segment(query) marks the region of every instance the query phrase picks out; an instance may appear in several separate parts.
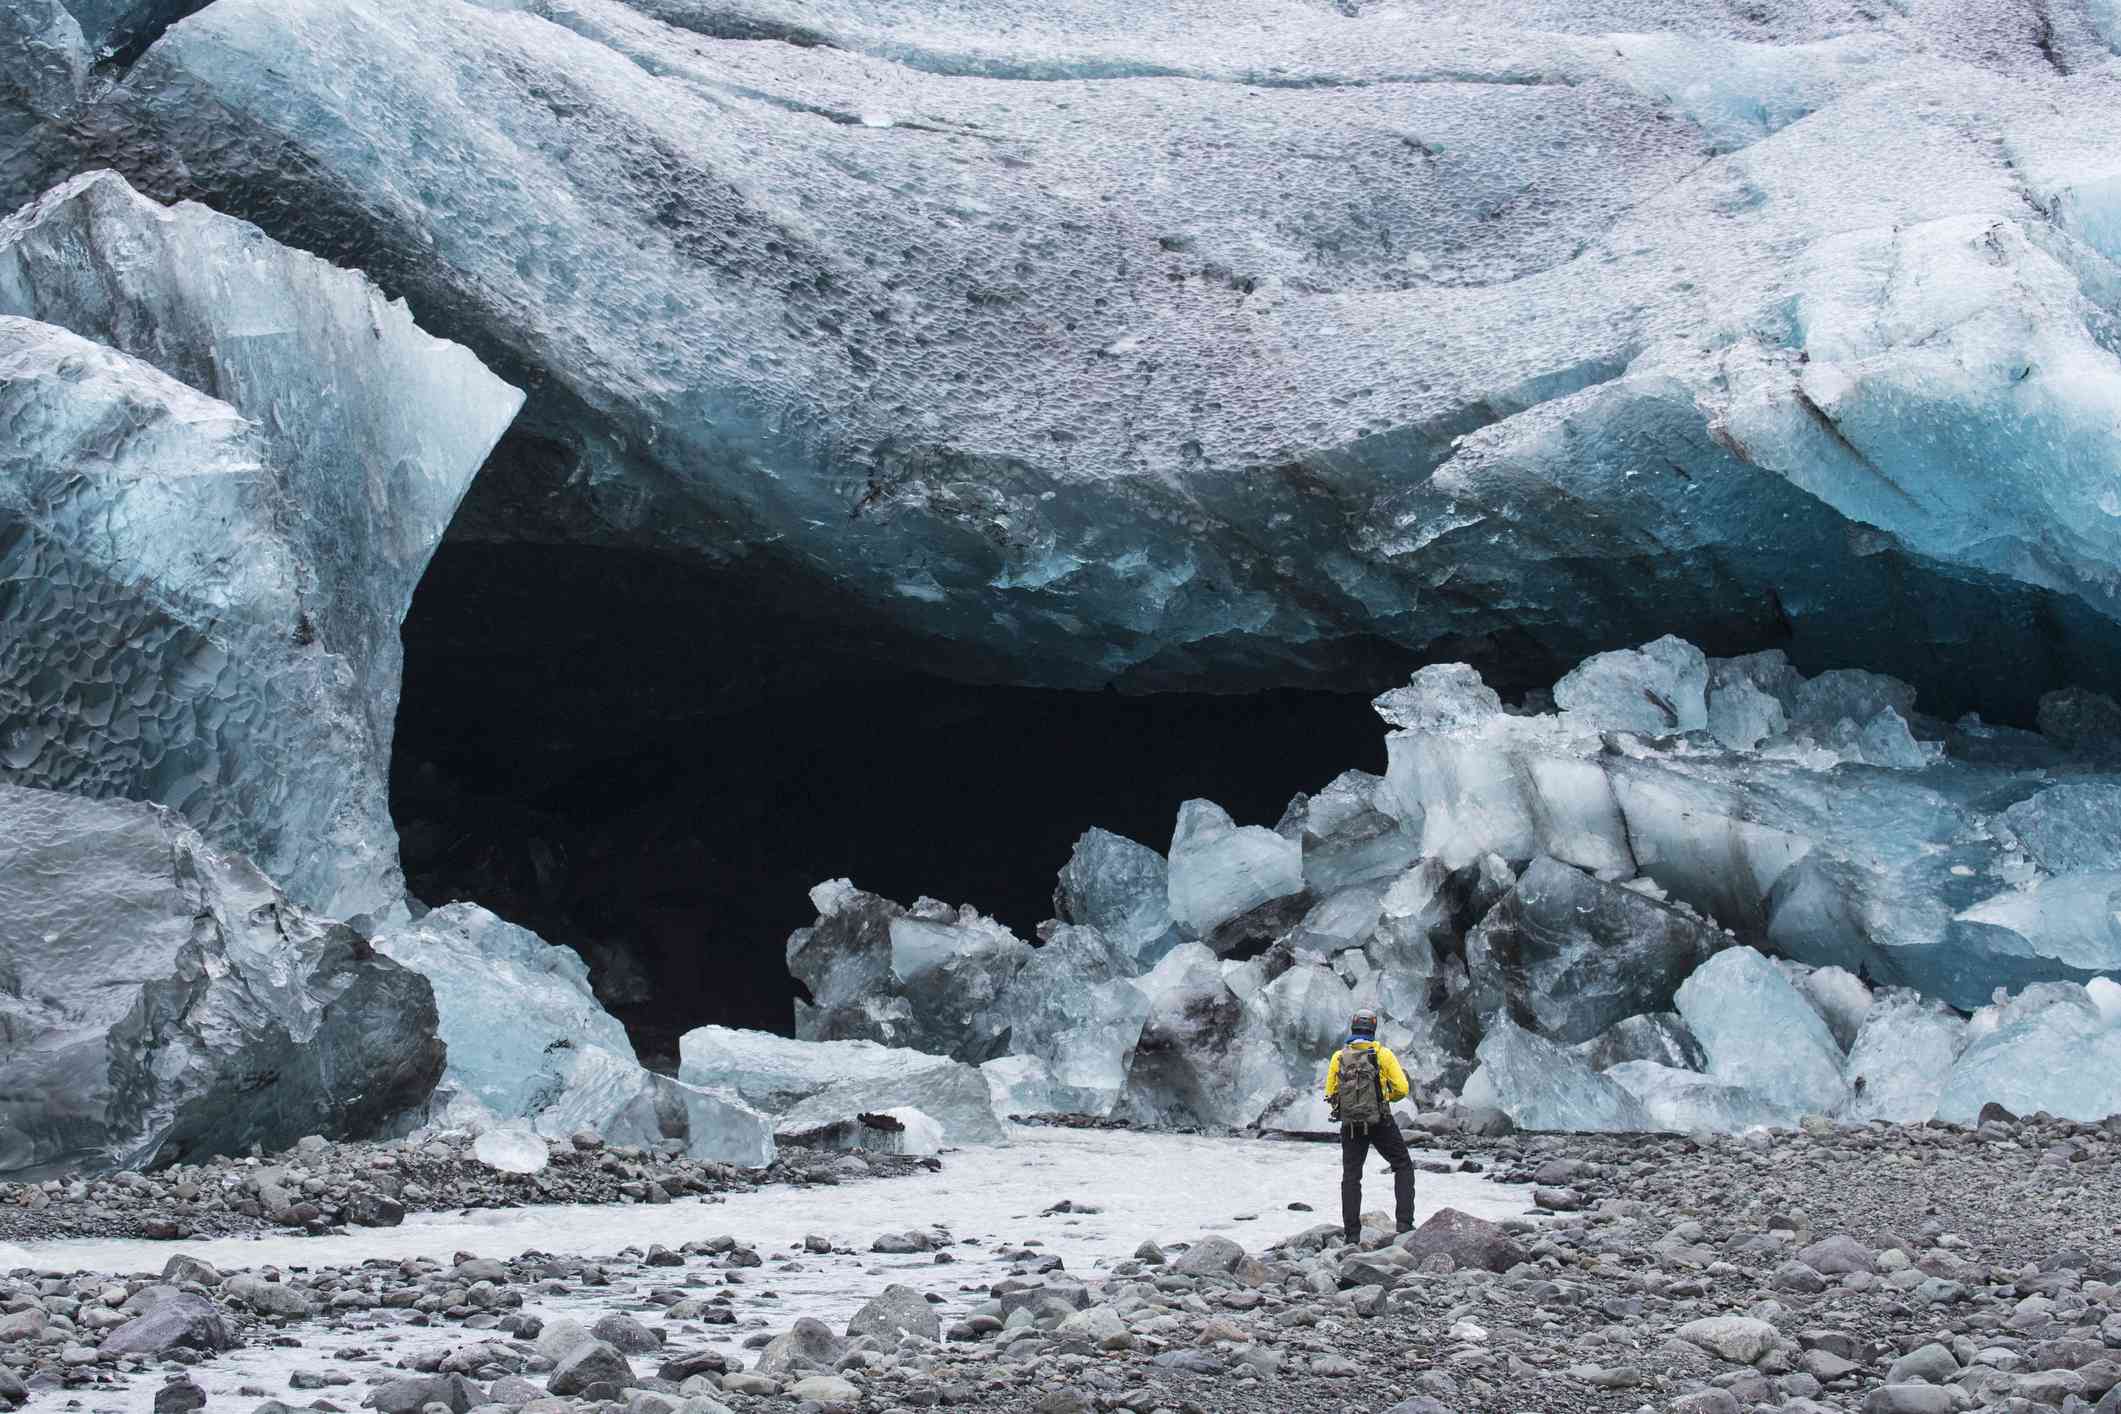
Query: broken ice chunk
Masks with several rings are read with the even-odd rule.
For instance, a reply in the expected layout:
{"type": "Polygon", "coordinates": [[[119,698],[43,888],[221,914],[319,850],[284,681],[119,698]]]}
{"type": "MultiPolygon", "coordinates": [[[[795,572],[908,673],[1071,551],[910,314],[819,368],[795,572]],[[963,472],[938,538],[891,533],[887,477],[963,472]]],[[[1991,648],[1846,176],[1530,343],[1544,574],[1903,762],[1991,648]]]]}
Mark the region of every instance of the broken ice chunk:
{"type": "Polygon", "coordinates": [[[1845,1112],[1851,1119],[1920,1124],[1934,1117],[1954,1064],[1967,1042],[1967,1023],[1948,1008],[1904,989],[1890,989],[1877,996],[1853,1042],[1845,1069],[1851,1085],[1851,1100],[1845,1112]]]}
{"type": "Polygon", "coordinates": [[[1611,651],[1588,658],[1553,687],[1554,699],[1570,729],[1591,732],[1624,731],[1658,737],[1707,727],[1708,661],[1697,647],[1669,634],[1639,648],[1611,651]]]}
{"type": "Polygon", "coordinates": [[[1556,1131],[1644,1132],[1654,1127],[1644,1106],[1623,1086],[1596,1073],[1569,1050],[1500,1019],[1477,1048],[1479,1063],[1460,1096],[1465,1105],[1501,1109],[1523,1129],[1556,1131]]]}
{"type": "Polygon", "coordinates": [[[1955,920],[1963,924],[2006,930],[2006,944],[2017,943],[2016,952],[2049,965],[2042,970],[2053,976],[2056,964],[2080,974],[2121,972],[2121,871],[2076,873],[2038,879],[2026,888],[2007,891],[1963,911],[1955,920]]]}
{"type": "Polygon", "coordinates": [[[632,1063],[636,1056],[622,1024],[602,1008],[589,986],[587,965],[570,948],[554,945],[474,904],[454,903],[380,934],[373,942],[376,951],[425,976],[432,985],[440,1018],[439,1033],[449,1052],[446,1082],[504,1119],[532,1117],[555,1090],[547,1059],[556,1048],[597,1047],[632,1063]]]}
{"type": "Polygon", "coordinates": [[[1707,722],[1709,731],[1720,743],[1734,750],[1751,751],[1767,739],[1781,734],[1787,728],[1787,716],[1780,702],[1750,681],[1740,678],[1726,683],[1711,683],[1708,695],[1707,722]]]}
{"type": "Polygon", "coordinates": [[[749,1105],[777,1118],[778,1129],[816,1127],[865,1112],[912,1104],[936,1119],[952,1143],[1002,1143],[1007,1134],[995,1115],[987,1080],[978,1068],[935,1055],[884,1046],[868,1040],[800,1041],[766,1033],[711,1026],[688,1031],[680,1040],[680,1080],[688,1085],[729,1091],[749,1105]]]}
{"type": "Polygon", "coordinates": [[[1888,711],[1904,722],[1914,715],[1916,692],[1911,685],[1889,676],[1855,669],[1834,669],[1802,682],[1795,690],[1791,714],[1794,725],[1828,728],[1841,721],[1869,723],[1888,711]]]}
{"type": "Polygon", "coordinates": [[[2004,810],[1999,818],[2043,869],[2055,874],[2083,871],[2121,871],[2121,783],[2103,780],[2054,785],[2004,810]]]}
{"type": "Polygon", "coordinates": [[[1920,770],[1930,764],[1931,757],[1915,739],[1905,719],[1893,708],[1885,708],[1861,724],[1852,719],[1843,719],[1825,728],[1823,734],[1826,743],[1846,759],[1884,768],[1903,770],[1920,770]]]}
{"type": "Polygon", "coordinates": [[[1302,870],[1310,891],[1323,895],[1364,882],[1386,879],[1403,871],[1419,856],[1420,825],[1384,812],[1376,801],[1382,778],[1361,771],[1348,771],[1307,801],[1302,823],[1302,870]]]}
{"type": "Polygon", "coordinates": [[[787,945],[788,970],[809,988],[816,1005],[797,1007],[798,1034],[805,1040],[870,1040],[978,1061],[993,1057],[1003,1044],[993,1006],[1033,950],[997,922],[969,907],[956,909],[927,899],[910,909],[835,881],[812,893],[823,909],[812,927],[792,933],[787,945]]]}
{"type": "Polygon", "coordinates": [[[1851,972],[1836,966],[1811,968],[1784,960],[1778,964],[1820,1015],[1844,1052],[1853,1044],[1873,1005],[1872,990],[1851,972]]]}
{"type": "Polygon", "coordinates": [[[1603,1072],[1606,1078],[1622,1086],[1641,1103],[1655,1128],[1679,1132],[1739,1133],[1757,1127],[1791,1127],[1800,1116],[1793,1110],[1774,1104],[1750,1090],[1694,1071],[1675,1068],[1645,1059],[1620,1063],[1603,1072]]]}
{"type": "Polygon", "coordinates": [[[1189,942],[1174,950],[1137,983],[1153,1002],[1116,1115],[1143,1124],[1209,1124],[1235,1128],[1252,1125],[1289,1084],[1263,1006],[1239,997],[1225,980],[1223,964],[1206,945],[1189,942]]]}
{"type": "Polygon", "coordinates": [[[1048,1068],[1049,1102],[1066,1112],[1106,1116],[1118,1098],[1150,1010],[1150,997],[1130,981],[1134,960],[1094,928],[1060,925],[1012,980],[994,1009],[991,1022],[1018,1055],[1037,1056],[1048,1068]]]}
{"type": "Polygon", "coordinates": [[[1666,1012],[1628,1017],[1591,1040],[1572,1048],[1593,1070],[1602,1072],[1627,1061],[1650,1061],[1675,1069],[1702,1070],[1707,1060],[1698,1043],[1677,1014],[1666,1012]]]}
{"type": "Polygon", "coordinates": [[[676,1141],[691,1158],[757,1168],[771,1164],[775,1153],[772,1122],[731,1093],[690,1085],[644,1070],[628,1054],[618,1055],[594,1045],[554,1051],[556,1092],[535,1117],[534,1128],[547,1139],[563,1139],[582,1129],[594,1130],[612,1143],[651,1148],[666,1140],[676,1141]]]}
{"type": "Polygon", "coordinates": [[[534,1174],[547,1167],[550,1157],[545,1140],[526,1127],[500,1126],[484,1130],[474,1141],[473,1156],[479,1162],[498,1171],[519,1174],[534,1174]]]}
{"type": "Polygon", "coordinates": [[[986,1062],[980,1068],[987,1080],[995,1114],[1001,1118],[1067,1113],[1067,1107],[1056,1098],[1051,1075],[1044,1062],[1034,1056],[1010,1055],[986,1062]]]}
{"type": "Polygon", "coordinates": [[[1824,1019],[1772,961],[1750,947],[1734,947],[1718,954],[1694,973],[1676,992],[1678,1010],[1707,1055],[1711,1075],[1751,1090],[1770,1103],[1807,1114],[1836,1114],[1848,1100],[1840,1048],[1824,1019]]]}
{"type": "Polygon", "coordinates": [[[1294,946],[1330,955],[1363,946],[1377,929],[1388,884],[1380,881],[1345,888],[1314,905],[1291,935],[1290,940],[1294,946]]]}
{"type": "Polygon", "coordinates": [[[1975,1019],[1968,1032],[1978,1033],[1955,1063],[1937,1105],[1937,1118],[1957,1124],[1973,1124],[1983,1104],[1993,1101],[2020,1115],[2041,1111],[2070,1120],[2093,1121],[2121,1112],[2121,1030],[2086,988],[2064,982],[2034,985],[2007,1004],[1975,1019]]]}
{"type": "Polygon", "coordinates": [[[1274,900],[1301,893],[1303,886],[1301,845],[1261,826],[1238,827],[1227,813],[1210,801],[1195,799],[1181,806],[1170,852],[1169,875],[1170,910],[1174,920],[1196,937],[1208,937],[1220,926],[1274,900]]]}
{"type": "Polygon", "coordinates": [[[1694,915],[1542,856],[1532,862],[1514,888],[1466,938],[1466,954],[1475,1006],[1483,1012],[1506,1005],[1513,1019],[1563,1043],[1587,1042],[1634,1013],[1670,1007],[1674,990],[1727,939],[1694,915]]]}
{"type": "Polygon", "coordinates": [[[1389,690],[1374,700],[1373,707],[1393,727],[1424,732],[1447,732],[1474,726],[1503,713],[1502,701],[1471,666],[1461,663],[1430,664],[1412,674],[1409,686],[1389,690]]]}
{"type": "Polygon", "coordinates": [[[1094,927],[1136,959],[1146,969],[1180,940],[1171,927],[1167,861],[1153,849],[1103,829],[1093,828],[1081,835],[1060,875],[1053,904],[1061,921],[1094,927]]]}

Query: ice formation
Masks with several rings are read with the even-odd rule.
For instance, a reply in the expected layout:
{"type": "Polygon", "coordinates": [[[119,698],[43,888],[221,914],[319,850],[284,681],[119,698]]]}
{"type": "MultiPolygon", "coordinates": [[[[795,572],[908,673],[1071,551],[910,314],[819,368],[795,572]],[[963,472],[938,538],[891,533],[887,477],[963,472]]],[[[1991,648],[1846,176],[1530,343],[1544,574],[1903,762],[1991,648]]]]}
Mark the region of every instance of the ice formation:
{"type": "Polygon", "coordinates": [[[432,990],[418,974],[374,954],[351,928],[318,918],[291,902],[246,860],[219,852],[172,812],[161,807],[0,785],[0,957],[7,959],[0,1023],[9,1042],[0,1070],[0,1172],[17,1181],[73,1171],[123,1169],[287,1145],[308,1134],[374,1137],[424,1105],[444,1068],[432,990]]]}
{"type": "MultiPolygon", "coordinates": [[[[2037,688],[2114,646],[2112,452],[2116,226],[2109,159],[2121,131],[2109,0],[1716,9],[1647,3],[1321,7],[1248,0],[1226,6],[789,4],[767,15],[621,0],[220,0],[172,27],[108,84],[75,79],[104,35],[33,4],[39,67],[6,121],[26,173],[118,162],[159,196],[202,195],[293,244],[373,269],[433,319],[541,389],[528,426],[574,459],[543,533],[727,555],[769,545],[883,619],[977,650],[1012,678],[1084,683],[1350,677],[1365,642],[1526,644],[1551,660],[1682,629],[1785,631],[1838,656],[1946,682],[1974,657],[1997,698],[2037,688]],[[1210,130],[1218,139],[1174,171],[1171,143],[1210,130]],[[1337,161],[1289,162],[1298,132],[1337,161]]],[[[529,466],[498,465],[525,503],[538,498],[529,466]]]]}
{"type": "Polygon", "coordinates": [[[0,464],[0,568],[0,712],[0,780],[91,795],[154,800],[177,809],[217,845],[246,853],[298,902],[334,916],[403,910],[386,782],[401,657],[398,629],[420,575],[471,478],[523,400],[462,348],[427,335],[364,277],[276,244],[253,227],[189,203],[163,208],[104,172],[69,181],[0,225],[0,297],[11,443],[0,464]]]}
{"type": "Polygon", "coordinates": [[[1688,978],[1676,993],[1677,1010],[1705,1051],[1708,1073],[1725,1083],[1750,1089],[1769,1102],[1796,1113],[1827,1114],[1838,1111],[1849,1098],[1842,1072],[1843,1053],[1824,1019],[1774,963],[1754,949],[1741,947],[1720,953],[1688,978]]]}
{"type": "MultiPolygon", "coordinates": [[[[1056,901],[1073,919],[1103,918],[1125,942],[1084,921],[1048,923],[1033,951],[975,912],[923,901],[913,912],[930,923],[913,950],[894,931],[907,912],[838,880],[814,892],[821,916],[789,949],[833,1013],[923,1027],[933,1050],[980,1058],[991,1105],[1005,1115],[1081,1111],[1152,1123],[1314,1130],[1329,1126],[1318,1084],[1354,1007],[1374,1007],[1425,1103],[1456,1097],[1533,1127],[1733,1130],[1805,1119],[1918,1121],[1976,1113],[1984,1101],[2098,1118],[2110,1087],[2058,1062],[2066,1052],[2103,1057],[2121,1028],[2121,939],[2099,831],[2115,781],[2101,752],[2069,755],[2058,741],[1924,716],[1909,685],[1869,671],[1801,675],[1776,651],[1718,660],[1670,638],[1592,659],[1537,704],[1512,711],[1464,664],[1425,668],[1376,703],[1392,731],[1385,778],[1350,772],[1291,804],[1278,829],[1241,825],[1206,800],[1181,806],[1169,863],[1116,835],[1086,834],[1063,871],[1056,901]],[[958,977],[981,1004],[940,1007],[932,977],[958,977]],[[1879,749],[1880,721],[1909,749],[1879,749]]],[[[2102,699],[2070,694],[2049,715],[2081,739],[2102,732],[2102,699]]],[[[739,1076],[788,1042],[750,1041],[699,1072],[739,1076]]],[[[791,1100],[742,1078],[737,1088],[775,1110],[791,1100]]]]}
{"type": "Polygon", "coordinates": [[[1218,941],[1226,948],[1234,941],[1224,929],[1262,906],[1301,892],[1304,888],[1302,844],[1263,826],[1238,826],[1222,808],[1207,800],[1192,800],[1181,806],[1169,853],[1169,890],[1171,917],[1189,937],[1218,941]]]}
{"type": "Polygon", "coordinates": [[[680,1083],[641,1068],[623,1026],[598,1003],[581,958],[472,904],[452,904],[379,935],[375,950],[430,979],[449,1061],[439,1098],[450,1122],[493,1128],[520,1127],[562,1140],[578,1129],[593,1129],[612,1142],[650,1145],[673,1139],[694,1157],[757,1167],[773,1161],[772,1123],[732,1094],[680,1083]]]}
{"type": "Polygon", "coordinates": [[[797,1005],[796,1031],[803,1040],[870,1040],[896,1047],[944,1052],[963,1060],[984,1061],[1004,1049],[1006,1022],[993,1008],[1009,981],[1033,955],[1030,946],[972,908],[956,909],[922,898],[909,910],[838,880],[814,888],[811,899],[820,911],[816,924],[791,936],[786,949],[790,972],[808,987],[814,1003],[797,1005]]]}
{"type": "Polygon", "coordinates": [[[941,1127],[950,1143],[998,1143],[1006,1140],[986,1077],[979,1068],[941,1056],[859,1040],[809,1041],[709,1025],[687,1032],[681,1039],[679,1080],[687,1085],[729,1093],[774,1118],[777,1132],[787,1136],[817,1130],[860,1115],[908,1106],[919,1109],[941,1127]]]}

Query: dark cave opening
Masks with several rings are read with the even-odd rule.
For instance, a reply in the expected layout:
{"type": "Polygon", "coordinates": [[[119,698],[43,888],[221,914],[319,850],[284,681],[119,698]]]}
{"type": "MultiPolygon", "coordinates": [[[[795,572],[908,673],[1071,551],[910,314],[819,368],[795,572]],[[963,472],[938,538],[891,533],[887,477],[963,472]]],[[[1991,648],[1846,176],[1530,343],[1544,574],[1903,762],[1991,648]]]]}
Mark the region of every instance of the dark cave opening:
{"type": "Polygon", "coordinates": [[[1053,883],[1077,836],[1093,823],[1165,849],[1179,803],[1193,795],[1214,798],[1242,822],[1273,824],[1293,793],[1316,789],[1347,768],[1384,769],[1384,728],[1361,693],[1280,690],[1241,695],[1145,695],[964,685],[922,672],[903,650],[865,642],[839,624],[791,613],[753,581],[633,551],[449,543],[436,555],[404,627],[406,661],[393,764],[393,801],[411,893],[431,905],[465,898],[582,953],[649,1064],[672,1064],[681,1031],[710,1022],[788,1032],[798,988],[783,964],[786,936],[813,919],[807,890],[838,875],[905,903],[922,894],[977,906],[1027,937],[1050,914],[1053,883]]]}

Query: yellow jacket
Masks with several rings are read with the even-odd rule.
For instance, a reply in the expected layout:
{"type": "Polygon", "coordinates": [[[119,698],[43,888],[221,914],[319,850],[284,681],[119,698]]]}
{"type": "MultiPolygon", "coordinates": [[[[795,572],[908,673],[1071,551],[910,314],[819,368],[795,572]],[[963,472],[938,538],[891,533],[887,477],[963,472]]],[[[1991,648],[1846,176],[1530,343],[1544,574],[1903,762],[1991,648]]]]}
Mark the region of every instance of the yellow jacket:
{"type": "MultiPolygon", "coordinates": [[[[1378,1069],[1386,1103],[1390,1104],[1406,1098],[1410,1092],[1409,1082],[1400,1063],[1390,1050],[1372,1041],[1354,1041],[1349,1044],[1372,1046],[1377,1053],[1378,1069]]],[[[1330,1101],[1338,1093],[1341,1052],[1336,1050],[1330,1062],[1325,1082],[1325,1096],[1330,1101]]]]}

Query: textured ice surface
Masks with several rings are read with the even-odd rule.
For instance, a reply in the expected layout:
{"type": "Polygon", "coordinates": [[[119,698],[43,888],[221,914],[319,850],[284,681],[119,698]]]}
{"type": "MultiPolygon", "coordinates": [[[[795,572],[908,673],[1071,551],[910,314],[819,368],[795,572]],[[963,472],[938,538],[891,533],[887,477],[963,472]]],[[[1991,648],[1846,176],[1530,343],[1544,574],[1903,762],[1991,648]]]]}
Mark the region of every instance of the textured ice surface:
{"type": "Polygon", "coordinates": [[[910,910],[837,879],[813,889],[811,898],[821,912],[814,926],[792,934],[786,947],[789,970],[808,987],[815,1004],[797,1003],[797,1035],[806,1040],[872,1040],[889,1045],[948,1054],[977,1063],[1003,1050],[1006,1025],[994,1005],[1032,953],[1031,946],[969,906],[955,909],[931,899],[920,899],[910,910]]]}
{"type": "Polygon", "coordinates": [[[1634,1014],[1668,1009],[1678,986],[1728,939],[1696,916],[1542,856],[1532,861],[1512,890],[1466,938],[1466,955],[1475,1004],[1483,1013],[1501,1007],[1519,1024],[1563,1043],[1587,1042],[1634,1014]]]}
{"type": "Polygon", "coordinates": [[[1034,1116],[1067,1112],[1067,1107],[1057,1098],[1051,1074],[1043,1062],[1033,1056],[1009,1055],[986,1062],[980,1068],[986,1077],[994,1110],[1001,1117],[1034,1116]]]}
{"type": "Polygon", "coordinates": [[[1801,1117],[1799,1112],[1773,1103],[1752,1090],[1687,1069],[1677,1068],[1646,1059],[1623,1062],[1603,1071],[1604,1077],[1626,1089],[1642,1106],[1653,1128],[1682,1132],[1734,1133],[1761,1126],[1790,1127],[1801,1117]]]}
{"type": "Polygon", "coordinates": [[[118,1169],[288,1146],[307,1133],[367,1137],[426,1101],[444,1067],[432,992],[419,975],[371,953],[349,927],[320,920],[289,901],[247,860],[218,852],[166,808],[0,785],[0,958],[7,960],[0,1027],[9,1040],[0,1075],[0,1171],[20,1180],[70,1169],[118,1169]]]}
{"type": "Polygon", "coordinates": [[[248,853],[299,902],[336,916],[398,909],[402,893],[385,788],[402,655],[397,632],[421,573],[471,478],[523,400],[464,349],[428,335],[364,277],[276,244],[255,228],[191,204],[160,207],[106,172],[69,181],[0,225],[0,312],[63,327],[160,370],[166,381],[70,348],[58,370],[11,324],[10,449],[0,468],[0,515],[20,529],[0,542],[6,646],[0,649],[0,779],[94,795],[151,799],[178,809],[215,843],[248,853]],[[96,370],[74,394],[62,382],[81,364],[96,370]]]}
{"type": "Polygon", "coordinates": [[[2030,988],[2006,1004],[1977,1015],[1969,1027],[1970,1040],[1951,1071],[1937,1104],[1936,1118],[1965,1125],[1974,1122],[1983,1103],[1995,1102],[2020,1115],[2042,1110],[2065,1119],[2096,1120],[2121,1112],[2121,1019],[2084,987],[2054,982],[2030,988]]]}
{"type": "Polygon", "coordinates": [[[1770,1104],[1801,1113],[1826,1115],[1837,1112],[1848,1100],[1840,1048],[1822,1017],[1772,961],[1750,947],[1737,947],[1719,953],[1687,979],[1676,994],[1677,1009],[1707,1056],[1709,1073],[1723,1082],[1748,1088],[1770,1104]]]}
{"type": "Polygon", "coordinates": [[[1501,1108],[1523,1129],[1640,1132],[1653,1128],[1649,1113],[1628,1089],[1596,1072],[1567,1049],[1502,1019],[1487,1032],[1478,1049],[1479,1066],[1466,1084],[1461,1097],[1467,1105],[1501,1108]]]}
{"type": "Polygon", "coordinates": [[[1060,925],[1015,975],[995,1008],[995,1018],[1015,1055],[1038,1057],[1047,1067],[1048,1103],[1068,1113],[1109,1114],[1122,1089],[1151,1006],[1148,996],[1130,980],[1136,970],[1133,957],[1093,928],[1060,925]]]}
{"type": "Polygon", "coordinates": [[[1061,921],[1095,927],[1113,942],[1127,950],[1146,968],[1179,941],[1171,922],[1167,865],[1162,855],[1144,845],[1097,827],[1080,837],[1059,877],[1055,895],[1056,915],[1061,921]]]}
{"type": "Polygon", "coordinates": [[[1553,698],[1571,729],[1588,731],[1628,731],[1653,736],[1697,730],[1707,726],[1708,663],[1700,649],[1669,634],[1638,649],[1617,650],[1592,656],[1554,685],[1553,698]]]}
{"type": "Polygon", "coordinates": [[[1202,1123],[1238,1128],[1255,1122],[1287,1086],[1289,1078],[1264,1006],[1256,995],[1242,998],[1226,979],[1223,965],[1204,943],[1185,943],[1171,952],[1136,983],[1150,998],[1151,1006],[1116,1114],[1121,1118],[1150,1123],[1202,1123]]]}
{"type": "Polygon", "coordinates": [[[555,1055],[557,1091],[537,1113],[534,1127],[545,1137],[562,1141],[580,1129],[593,1129],[613,1143],[649,1147],[671,1139],[693,1158],[760,1168],[772,1162],[775,1152],[773,1120],[727,1091],[684,1083],[644,1070],[628,1048],[623,1054],[592,1045],[580,1045],[555,1055]]]}
{"type": "Polygon", "coordinates": [[[546,1141],[527,1128],[495,1127],[480,1133],[473,1143],[473,1155],[480,1163],[503,1172],[525,1174],[540,1172],[549,1165],[549,1153],[546,1141]]]}
{"type": "Polygon", "coordinates": [[[1839,967],[1809,968],[1785,963],[1784,972],[1825,1021],[1838,1046],[1845,1052],[1852,1046],[1874,1003],[1872,990],[1854,975],[1839,967]]]}
{"type": "Polygon", "coordinates": [[[1781,628],[1897,671],[1950,642],[2000,665],[2044,654],[2011,629],[2041,618],[2067,650],[2106,641],[2116,526],[2099,504],[2111,472],[2111,154],[2119,126],[2109,0],[1736,10],[1644,4],[1336,8],[1256,0],[1230,5],[743,6],[607,0],[220,0],[168,32],[48,155],[77,163],[84,149],[271,219],[276,235],[374,268],[446,329],[538,376],[535,429],[576,450],[566,500],[543,510],[572,535],[670,543],[719,557],[760,545],[845,587],[874,613],[1002,655],[1017,675],[1083,682],[1343,669],[1367,635],[1421,648],[1493,634],[1562,656],[1696,622],[1781,628]],[[1288,161],[1292,133],[1337,160],[1288,161]]]}
{"type": "Polygon", "coordinates": [[[1572,1048],[1593,1070],[1602,1071],[1629,1061],[1647,1061],[1675,1069],[1702,1070],[1707,1062],[1700,1046],[1677,1013],[1655,1013],[1628,1017],[1593,1039],[1572,1048]]]}
{"type": "Polygon", "coordinates": [[[999,1143],[1003,1136],[986,1079],[978,1068],[937,1056],[862,1040],[815,1042],[788,1039],[767,1033],[710,1026],[687,1032],[680,1040],[680,1081],[687,1085],[731,1093],[749,1105],[774,1117],[780,1133],[820,1127],[860,1114],[911,1104],[938,1120],[953,1143],[999,1143]]]}
{"type": "MultiPolygon", "coordinates": [[[[1786,732],[1747,752],[1712,749],[1689,738],[1663,747],[1637,737],[1609,750],[1604,736],[1572,729],[1565,714],[1494,714],[1449,727],[1398,731],[1388,738],[1389,768],[1378,799],[1404,820],[1421,822],[1423,851],[1456,866],[1491,852],[1514,859],[1542,854],[1611,879],[1643,876],[1717,924],[1798,961],[1841,968],[1880,984],[1910,986],[1965,1009],[1983,1004],[1993,990],[2049,979],[2079,980],[2121,967],[2121,938],[2113,934],[2096,875],[2050,880],[2045,901],[2026,889],[2034,873],[2008,824],[1998,818],[2035,784],[2007,751],[1990,761],[1946,758],[1906,737],[1906,722],[1891,720],[1911,751],[1877,766],[1858,729],[1842,747],[1786,732]]],[[[1869,673],[1836,673],[1818,694],[1781,662],[1755,659],[1710,662],[1711,681],[1741,682],[1816,712],[1895,711],[1905,686],[1869,673]]]]}
{"type": "Polygon", "coordinates": [[[566,1069],[571,1048],[597,1046],[632,1061],[634,1053],[622,1024],[601,1007],[589,985],[587,967],[571,949],[555,946],[475,905],[458,902],[378,935],[375,949],[427,978],[434,989],[442,1039],[448,1047],[447,1083],[503,1119],[533,1116],[556,1095],[555,1068],[566,1069]]]}
{"type": "Polygon", "coordinates": [[[1947,1008],[1903,991],[1889,991],[1877,997],[1863,1019],[1844,1068],[1853,1092],[1845,1113],[1849,1118],[1918,1123],[1933,1118],[1955,1062],[1966,1043],[1966,1022],[1947,1008]]]}
{"type": "Polygon", "coordinates": [[[1263,826],[1237,826],[1227,812],[1208,800],[1191,800],[1181,806],[1169,854],[1169,893],[1171,918],[1194,938],[1208,937],[1223,925],[1269,902],[1302,892],[1304,886],[1301,844],[1263,826]]]}
{"type": "Polygon", "coordinates": [[[1390,879],[1414,864],[1419,854],[1420,828],[1380,808],[1376,797],[1382,779],[1359,770],[1344,773],[1305,802],[1301,834],[1302,871],[1308,889],[1323,896],[1359,883],[1390,879]]]}
{"type": "Polygon", "coordinates": [[[2077,871],[2121,871],[2121,782],[2104,780],[2058,784],[2003,810],[2000,819],[2037,863],[2050,873],[2061,874],[2077,871]]]}

